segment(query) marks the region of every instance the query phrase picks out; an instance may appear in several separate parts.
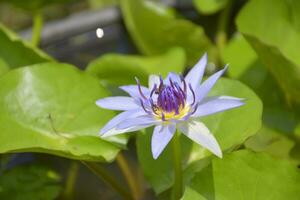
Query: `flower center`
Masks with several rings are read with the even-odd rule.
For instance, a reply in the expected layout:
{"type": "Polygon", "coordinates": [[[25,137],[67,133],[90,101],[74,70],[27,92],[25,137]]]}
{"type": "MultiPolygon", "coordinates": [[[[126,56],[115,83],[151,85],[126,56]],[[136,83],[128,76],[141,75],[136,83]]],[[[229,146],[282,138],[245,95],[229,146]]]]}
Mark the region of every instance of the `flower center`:
{"type": "Polygon", "coordinates": [[[173,86],[163,86],[161,90],[161,91],[158,92],[157,102],[157,106],[163,111],[167,113],[175,112],[175,114],[179,114],[180,107],[181,108],[183,108],[185,104],[185,95],[183,91],[182,92],[180,87],[175,87],[173,83],[173,86]]]}
{"type": "Polygon", "coordinates": [[[185,80],[181,77],[182,86],[178,85],[180,84],[171,80],[173,79],[169,79],[170,84],[164,84],[162,77],[160,77],[160,82],[159,87],[155,84],[152,90],[149,99],[142,93],[139,81],[137,80],[138,85],[141,96],[144,100],[140,99],[142,106],[146,113],[155,115],[155,117],[164,121],[168,121],[170,119],[180,119],[190,113],[193,106],[195,102],[195,95],[192,89],[191,85],[189,85],[189,89],[190,89],[193,96],[193,101],[190,105],[186,105],[187,95],[187,88],[185,80]],[[145,101],[150,103],[150,108],[143,105],[145,101]],[[152,94],[156,94],[155,96],[152,94]]]}

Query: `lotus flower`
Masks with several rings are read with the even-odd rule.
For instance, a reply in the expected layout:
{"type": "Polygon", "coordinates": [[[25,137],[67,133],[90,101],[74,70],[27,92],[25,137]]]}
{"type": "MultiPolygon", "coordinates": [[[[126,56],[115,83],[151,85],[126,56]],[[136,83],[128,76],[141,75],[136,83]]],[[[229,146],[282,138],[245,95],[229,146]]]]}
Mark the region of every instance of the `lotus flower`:
{"type": "Polygon", "coordinates": [[[193,68],[189,72],[184,78],[176,73],[169,73],[166,79],[156,75],[150,75],[148,88],[141,85],[138,79],[136,78],[137,85],[128,85],[119,87],[130,96],[120,96],[103,98],[95,102],[100,107],[106,109],[123,111],[112,119],[104,126],[100,132],[101,137],[107,137],[118,134],[140,130],[155,125],[152,137],[151,146],[153,158],[157,159],[175,134],[176,129],[189,138],[217,156],[221,158],[222,154],[221,148],[213,135],[201,120],[202,117],[244,105],[243,99],[227,96],[206,97],[217,81],[224,73],[227,67],[215,73],[207,79],[201,84],[207,62],[207,54],[205,54],[193,68]]]}

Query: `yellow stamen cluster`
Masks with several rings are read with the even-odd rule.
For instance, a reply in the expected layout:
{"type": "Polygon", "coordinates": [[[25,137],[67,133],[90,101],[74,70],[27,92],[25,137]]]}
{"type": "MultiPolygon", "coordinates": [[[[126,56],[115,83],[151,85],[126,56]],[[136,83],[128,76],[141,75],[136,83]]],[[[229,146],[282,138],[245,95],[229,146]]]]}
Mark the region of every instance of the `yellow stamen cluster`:
{"type": "Polygon", "coordinates": [[[188,114],[190,110],[190,106],[186,105],[187,106],[180,106],[179,109],[179,113],[177,114],[176,115],[175,111],[169,112],[164,111],[161,109],[157,109],[155,113],[156,115],[156,119],[163,120],[162,118],[162,114],[164,114],[164,118],[166,122],[167,121],[171,119],[177,119],[177,120],[182,118],[188,114]]]}

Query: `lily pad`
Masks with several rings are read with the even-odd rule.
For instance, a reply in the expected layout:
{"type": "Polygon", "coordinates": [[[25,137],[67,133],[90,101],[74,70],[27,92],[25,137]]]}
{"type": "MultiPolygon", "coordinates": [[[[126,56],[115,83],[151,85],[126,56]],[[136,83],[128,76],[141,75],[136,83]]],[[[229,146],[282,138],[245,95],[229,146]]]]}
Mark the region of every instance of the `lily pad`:
{"type": "Polygon", "coordinates": [[[70,65],[53,63],[45,63],[17,69],[9,72],[0,79],[0,138],[1,142],[0,147],[0,153],[15,152],[40,152],[58,155],[73,159],[103,161],[112,161],[120,149],[126,144],[127,140],[125,136],[113,137],[108,138],[111,142],[101,139],[98,135],[100,128],[113,116],[112,112],[100,109],[95,104],[95,100],[108,96],[108,92],[100,86],[97,79],[81,71],[70,65]]]}
{"type": "Polygon", "coordinates": [[[140,51],[147,55],[155,55],[163,53],[170,48],[175,46],[182,47],[186,52],[189,64],[192,65],[207,51],[213,51],[211,42],[205,33],[202,27],[182,18],[177,18],[175,15],[175,11],[153,2],[142,0],[122,0],[120,2],[125,24],[132,38],[140,51]]]}
{"type": "Polygon", "coordinates": [[[292,165],[288,160],[280,160],[273,158],[266,154],[256,153],[244,150],[225,155],[223,159],[214,159],[211,165],[197,174],[186,188],[183,198],[183,200],[230,200],[234,199],[255,200],[266,200],[264,199],[281,200],[285,199],[294,200],[299,200],[300,173],[296,166],[292,165]]]}
{"type": "Polygon", "coordinates": [[[295,0],[290,1],[288,0],[254,0],[248,2],[245,7],[241,11],[236,21],[239,30],[255,50],[262,61],[268,68],[284,92],[288,101],[293,102],[300,103],[300,58],[298,52],[300,44],[300,18],[299,7],[300,9],[300,2],[295,0]]]}
{"type": "Polygon", "coordinates": [[[295,143],[289,136],[292,132],[295,122],[294,115],[292,114],[295,110],[289,110],[284,105],[286,104],[283,93],[280,90],[278,85],[265,66],[261,62],[257,56],[256,52],[252,48],[245,38],[240,34],[236,34],[229,42],[223,51],[222,54],[223,61],[227,63],[230,62],[230,68],[227,70],[230,77],[238,79],[253,89],[258,95],[264,103],[263,124],[264,122],[262,129],[258,131],[258,133],[246,141],[245,146],[255,151],[261,152],[263,151],[277,157],[290,159],[290,152],[295,143]]]}
{"type": "Polygon", "coordinates": [[[292,149],[295,144],[295,142],[282,134],[282,133],[277,132],[274,130],[265,126],[264,125],[260,131],[255,135],[249,138],[245,143],[245,147],[250,149],[256,152],[265,152],[275,157],[287,159],[290,159],[290,153],[292,149]]]}
{"type": "Polygon", "coordinates": [[[53,61],[53,59],[49,56],[37,48],[33,47],[32,45],[18,37],[16,34],[8,29],[0,23],[0,58],[11,68],[16,68],[34,64],[45,62],[53,61]]]}
{"type": "Polygon", "coordinates": [[[148,79],[149,74],[160,74],[165,77],[170,71],[180,73],[184,70],[185,62],[186,60],[184,51],[180,48],[173,48],[164,54],[157,56],[151,56],[153,57],[145,56],[122,55],[118,54],[107,54],[91,62],[88,66],[86,71],[91,74],[99,78],[102,83],[116,86],[132,84],[135,84],[135,77],[139,78],[142,84],[147,85],[148,79]]]}
{"type": "MultiPolygon", "coordinates": [[[[249,137],[255,134],[259,130],[261,125],[262,105],[260,100],[253,91],[243,84],[238,81],[222,78],[217,83],[209,95],[213,96],[218,95],[226,95],[238,97],[247,99],[244,106],[224,112],[200,118],[215,136],[223,151],[230,151],[234,148],[240,145],[249,137]]],[[[170,144],[156,161],[152,158],[150,145],[151,143],[151,130],[147,130],[146,134],[139,134],[137,140],[138,158],[145,176],[154,189],[156,193],[160,193],[171,187],[174,181],[174,174],[172,160],[172,150],[170,144]]],[[[182,134],[181,141],[183,160],[182,164],[185,171],[185,180],[188,181],[198,169],[193,167],[194,164],[211,155],[212,154],[199,145],[194,143],[182,134]]]]}
{"type": "Polygon", "coordinates": [[[9,71],[9,67],[6,62],[2,59],[1,58],[0,56],[0,76],[1,76],[7,72],[9,71]]]}
{"type": "Polygon", "coordinates": [[[59,175],[48,167],[42,165],[36,164],[32,164],[30,165],[18,166],[12,169],[5,171],[0,177],[0,199],[19,200],[52,200],[56,199],[62,190],[61,179],[59,175]]]}
{"type": "Polygon", "coordinates": [[[203,14],[213,14],[217,12],[225,7],[229,0],[208,0],[210,1],[204,0],[193,0],[193,2],[198,11],[203,14]]]}

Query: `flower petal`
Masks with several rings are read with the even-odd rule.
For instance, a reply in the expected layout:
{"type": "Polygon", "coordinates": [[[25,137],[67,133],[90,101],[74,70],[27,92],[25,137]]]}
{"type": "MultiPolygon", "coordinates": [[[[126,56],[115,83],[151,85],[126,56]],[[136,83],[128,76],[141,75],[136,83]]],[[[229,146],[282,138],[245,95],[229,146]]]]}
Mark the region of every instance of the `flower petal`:
{"type": "Polygon", "coordinates": [[[224,96],[221,96],[217,97],[209,98],[209,100],[205,101],[199,105],[196,111],[192,116],[193,117],[199,117],[213,114],[219,112],[238,107],[244,105],[243,99],[241,99],[233,97],[224,96]]]}
{"type": "MultiPolygon", "coordinates": [[[[140,95],[139,89],[137,85],[125,85],[127,86],[123,86],[119,87],[119,88],[128,93],[131,97],[136,98],[142,98],[141,93],[140,95]]],[[[147,88],[143,86],[141,86],[142,93],[147,97],[151,96],[150,95],[150,90],[147,88]]]]}
{"type": "Polygon", "coordinates": [[[119,96],[117,97],[109,97],[97,100],[96,103],[99,107],[106,109],[115,110],[132,110],[140,108],[140,106],[133,98],[129,97],[123,97],[119,96]]]}
{"type": "Polygon", "coordinates": [[[222,158],[222,152],[218,143],[215,138],[210,132],[208,128],[203,123],[194,120],[189,122],[180,124],[178,127],[179,127],[180,131],[188,137],[195,142],[199,144],[210,151],[214,154],[221,158],[222,158]]]}
{"type": "Polygon", "coordinates": [[[175,84],[175,82],[179,84],[180,86],[181,84],[181,79],[179,75],[175,73],[171,72],[170,72],[166,78],[165,77],[164,84],[169,85],[170,85],[170,78],[175,84]]]}
{"type": "Polygon", "coordinates": [[[172,138],[175,132],[176,128],[175,124],[171,124],[167,125],[159,125],[155,127],[153,132],[151,144],[152,154],[154,159],[157,159],[162,152],[165,148],[172,138]]]}
{"type": "Polygon", "coordinates": [[[138,110],[129,110],[121,113],[117,115],[113,118],[101,129],[100,134],[101,135],[105,134],[107,132],[112,129],[116,126],[121,122],[129,118],[134,118],[140,116],[145,115],[145,111],[141,109],[136,109],[138,110]]]}
{"type": "Polygon", "coordinates": [[[132,132],[142,129],[149,127],[148,123],[147,125],[139,126],[133,126],[129,128],[121,129],[119,129],[113,128],[108,131],[103,135],[100,137],[105,138],[111,136],[120,134],[125,133],[132,132]]]}
{"type": "Polygon", "coordinates": [[[149,78],[148,82],[149,86],[149,88],[151,91],[156,83],[157,86],[158,87],[160,83],[160,79],[159,76],[155,75],[150,75],[149,78]]]}
{"type": "Polygon", "coordinates": [[[212,75],[199,86],[198,87],[195,91],[196,98],[196,102],[200,102],[205,97],[206,97],[209,92],[215,84],[217,81],[224,73],[227,69],[227,66],[225,66],[225,68],[217,72],[212,75]]]}
{"type": "Polygon", "coordinates": [[[201,81],[203,77],[205,70],[205,69],[207,62],[207,53],[205,53],[195,66],[191,69],[187,75],[186,74],[185,80],[187,84],[191,84],[191,85],[194,91],[197,88],[201,81]]]}
{"type": "Polygon", "coordinates": [[[119,124],[116,127],[117,131],[119,129],[124,129],[136,126],[153,125],[160,122],[156,120],[156,119],[151,116],[147,115],[143,115],[145,116],[135,117],[137,118],[131,118],[123,121],[119,124]]]}

